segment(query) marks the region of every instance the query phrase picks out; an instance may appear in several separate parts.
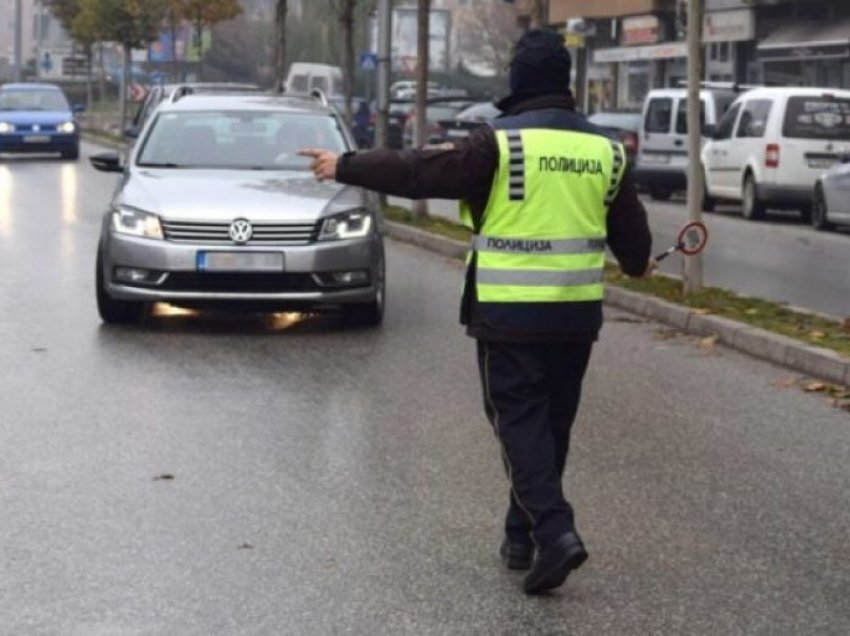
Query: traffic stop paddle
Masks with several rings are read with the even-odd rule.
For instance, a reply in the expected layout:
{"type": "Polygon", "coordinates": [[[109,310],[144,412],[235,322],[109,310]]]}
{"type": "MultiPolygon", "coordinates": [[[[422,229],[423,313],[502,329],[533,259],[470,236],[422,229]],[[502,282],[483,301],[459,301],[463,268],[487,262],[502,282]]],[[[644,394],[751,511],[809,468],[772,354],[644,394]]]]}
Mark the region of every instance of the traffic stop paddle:
{"type": "Polygon", "coordinates": [[[703,251],[708,241],[708,231],[706,226],[702,222],[692,221],[682,226],[679,231],[676,244],[675,244],[662,253],[656,256],[655,259],[658,263],[675,252],[680,250],[683,254],[691,256],[698,254],[703,251]]]}

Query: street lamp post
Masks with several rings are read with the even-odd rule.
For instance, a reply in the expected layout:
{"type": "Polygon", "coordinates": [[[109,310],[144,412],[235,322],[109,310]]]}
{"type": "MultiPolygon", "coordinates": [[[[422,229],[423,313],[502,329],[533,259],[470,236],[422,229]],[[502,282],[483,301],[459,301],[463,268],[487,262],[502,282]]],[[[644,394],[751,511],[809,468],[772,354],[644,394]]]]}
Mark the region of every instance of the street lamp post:
{"type": "Polygon", "coordinates": [[[14,35],[14,60],[15,64],[14,79],[17,82],[21,81],[22,77],[23,56],[22,47],[23,24],[22,11],[22,0],[15,0],[14,35]]]}

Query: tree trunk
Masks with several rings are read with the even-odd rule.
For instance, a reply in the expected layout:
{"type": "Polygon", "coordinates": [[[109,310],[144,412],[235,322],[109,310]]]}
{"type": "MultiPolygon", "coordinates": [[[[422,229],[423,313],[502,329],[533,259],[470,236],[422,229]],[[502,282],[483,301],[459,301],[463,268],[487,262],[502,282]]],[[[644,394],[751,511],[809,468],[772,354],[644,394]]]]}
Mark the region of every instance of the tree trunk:
{"type": "Polygon", "coordinates": [[[124,59],[123,62],[124,67],[120,84],[120,117],[118,134],[123,135],[126,124],[126,118],[128,107],[127,99],[128,91],[131,80],[131,64],[132,44],[124,43],[123,48],[124,59]]]}
{"type": "Polygon", "coordinates": [[[91,113],[93,102],[93,91],[94,71],[93,66],[94,62],[93,51],[93,44],[88,44],[85,49],[87,60],[86,96],[86,108],[89,114],[91,113]]]}
{"type": "MultiPolygon", "coordinates": [[[[416,78],[416,103],[414,127],[414,146],[421,147],[427,143],[427,85],[429,73],[429,34],[430,0],[419,0],[418,5],[417,57],[416,78]]],[[[416,200],[413,206],[413,212],[416,217],[428,216],[427,200],[416,200]]]]}
{"type": "Polygon", "coordinates": [[[171,56],[172,78],[173,82],[180,82],[182,79],[180,71],[180,63],[178,60],[178,49],[177,45],[178,27],[179,19],[175,16],[171,21],[169,27],[171,38],[171,56]]]}
{"type": "MultiPolygon", "coordinates": [[[[353,120],[353,113],[352,102],[354,79],[354,11],[357,0],[343,0],[344,4],[340,12],[340,20],[343,32],[344,45],[343,48],[343,77],[345,104],[345,116],[348,123],[351,124],[353,120]]],[[[333,86],[330,91],[333,92],[333,86]]]]}
{"type": "Polygon", "coordinates": [[[283,92],[284,88],[286,68],[286,27],[288,3],[287,0],[277,0],[276,7],[276,19],[275,23],[276,27],[275,32],[276,36],[275,45],[275,89],[279,92],[283,92]]]}
{"type": "Polygon", "coordinates": [[[204,56],[203,45],[203,22],[199,13],[195,22],[195,25],[197,33],[198,57],[198,74],[197,81],[203,81],[203,60],[204,56]]]}

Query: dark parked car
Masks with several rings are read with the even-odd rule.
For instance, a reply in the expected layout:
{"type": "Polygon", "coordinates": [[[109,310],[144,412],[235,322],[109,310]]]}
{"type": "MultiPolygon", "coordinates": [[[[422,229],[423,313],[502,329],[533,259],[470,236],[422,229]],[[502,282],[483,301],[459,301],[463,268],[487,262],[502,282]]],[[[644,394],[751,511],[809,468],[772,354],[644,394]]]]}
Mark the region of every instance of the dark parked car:
{"type": "Polygon", "coordinates": [[[588,117],[589,122],[603,129],[620,140],[624,147],[630,162],[634,163],[638,150],[639,132],[642,120],[641,112],[632,111],[602,111],[588,117]]]}
{"type": "Polygon", "coordinates": [[[75,112],[81,111],[82,107],[71,108],[62,90],[58,86],[47,84],[6,84],[0,87],[0,152],[21,153],[60,153],[64,159],[77,159],[79,155],[79,127],[75,119],[75,112]]]}
{"type": "MultiPolygon", "coordinates": [[[[426,111],[426,127],[425,144],[432,144],[444,142],[446,138],[446,133],[440,122],[447,120],[452,120],[471,103],[465,100],[461,101],[454,99],[448,100],[436,99],[429,100],[426,111]]],[[[414,107],[405,121],[403,136],[403,145],[406,149],[414,146],[415,117],[416,110],[414,107]]]]}
{"type": "Polygon", "coordinates": [[[441,120],[439,124],[443,130],[445,140],[450,141],[467,137],[475,128],[488,124],[501,115],[501,111],[491,102],[480,102],[471,105],[457,113],[453,118],[441,120]]]}

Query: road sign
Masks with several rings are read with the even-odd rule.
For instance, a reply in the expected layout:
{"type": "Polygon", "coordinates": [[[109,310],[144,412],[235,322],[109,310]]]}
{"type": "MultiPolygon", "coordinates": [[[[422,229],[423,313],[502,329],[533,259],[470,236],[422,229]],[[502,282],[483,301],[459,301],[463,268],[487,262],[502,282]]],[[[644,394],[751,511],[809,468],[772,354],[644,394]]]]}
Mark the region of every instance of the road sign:
{"type": "Polygon", "coordinates": [[[377,69],[378,63],[378,56],[374,53],[367,52],[360,55],[360,66],[362,70],[373,71],[377,69]]]}

